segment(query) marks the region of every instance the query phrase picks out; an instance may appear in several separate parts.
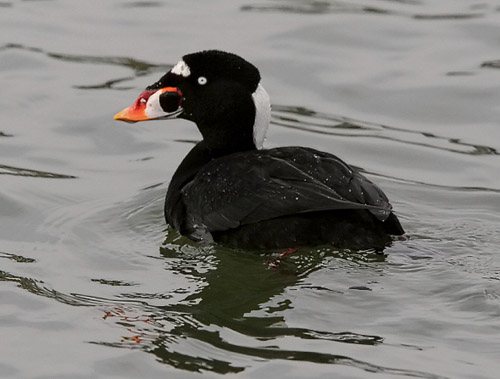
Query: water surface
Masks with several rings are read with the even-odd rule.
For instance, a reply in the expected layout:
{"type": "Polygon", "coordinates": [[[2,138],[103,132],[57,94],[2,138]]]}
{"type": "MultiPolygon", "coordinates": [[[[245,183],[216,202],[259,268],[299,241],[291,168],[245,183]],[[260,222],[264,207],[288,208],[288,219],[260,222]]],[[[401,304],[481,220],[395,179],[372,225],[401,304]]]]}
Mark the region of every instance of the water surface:
{"type": "Polygon", "coordinates": [[[169,375],[176,378],[235,376],[246,378],[407,378],[497,378],[500,367],[500,260],[497,249],[500,244],[500,56],[498,52],[500,9],[497,2],[398,0],[316,1],[121,1],[7,1],[0,1],[0,116],[0,332],[0,371],[5,378],[159,378],[169,375]],[[185,154],[200,137],[194,126],[182,120],[132,125],[113,122],[112,117],[188,52],[214,47],[238,53],[258,65],[273,103],[273,118],[266,146],[304,145],[332,152],[360,169],[386,191],[410,238],[396,242],[381,255],[338,250],[325,246],[302,250],[273,265],[273,251],[263,253],[197,246],[166,227],[162,216],[163,200],[170,177],[185,154]]]}

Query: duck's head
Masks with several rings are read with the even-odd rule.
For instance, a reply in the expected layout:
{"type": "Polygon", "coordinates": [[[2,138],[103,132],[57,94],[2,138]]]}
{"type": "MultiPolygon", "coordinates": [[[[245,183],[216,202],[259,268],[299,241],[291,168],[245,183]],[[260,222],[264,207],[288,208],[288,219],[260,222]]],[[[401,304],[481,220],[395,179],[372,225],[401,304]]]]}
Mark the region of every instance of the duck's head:
{"type": "Polygon", "coordinates": [[[261,78],[258,69],[253,65],[237,55],[215,50],[207,50],[186,55],[158,81],[145,89],[133,105],[116,114],[114,119],[132,122],[159,119],[183,118],[196,123],[206,143],[215,149],[238,145],[238,150],[261,148],[270,120],[270,101],[267,93],[260,83],[261,78]]]}

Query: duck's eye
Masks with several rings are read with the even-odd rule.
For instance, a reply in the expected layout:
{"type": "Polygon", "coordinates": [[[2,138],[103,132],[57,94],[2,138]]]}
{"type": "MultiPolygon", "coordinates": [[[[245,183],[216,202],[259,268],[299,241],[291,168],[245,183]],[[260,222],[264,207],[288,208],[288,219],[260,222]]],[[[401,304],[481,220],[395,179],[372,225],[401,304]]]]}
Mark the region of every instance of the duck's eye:
{"type": "Polygon", "coordinates": [[[201,85],[205,85],[207,82],[207,78],[202,76],[201,75],[198,79],[198,83],[201,85]]]}

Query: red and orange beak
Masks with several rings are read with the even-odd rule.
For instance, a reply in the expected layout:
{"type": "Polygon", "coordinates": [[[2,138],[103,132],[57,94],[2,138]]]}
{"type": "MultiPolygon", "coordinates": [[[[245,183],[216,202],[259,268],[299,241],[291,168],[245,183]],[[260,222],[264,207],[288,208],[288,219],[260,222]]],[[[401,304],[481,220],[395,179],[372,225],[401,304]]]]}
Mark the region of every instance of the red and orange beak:
{"type": "Polygon", "coordinates": [[[130,122],[134,122],[158,119],[161,118],[173,118],[179,115],[182,111],[181,105],[182,99],[182,93],[177,87],[166,87],[158,90],[147,90],[143,91],[134,104],[129,107],[122,110],[114,116],[114,120],[118,120],[130,122]]]}

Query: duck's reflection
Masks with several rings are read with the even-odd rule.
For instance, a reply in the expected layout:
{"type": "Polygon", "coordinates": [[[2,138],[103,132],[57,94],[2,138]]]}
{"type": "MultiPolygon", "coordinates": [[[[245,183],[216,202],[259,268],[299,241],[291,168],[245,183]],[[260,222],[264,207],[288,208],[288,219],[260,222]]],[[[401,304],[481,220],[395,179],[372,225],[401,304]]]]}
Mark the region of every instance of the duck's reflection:
{"type": "MultiPolygon", "coordinates": [[[[172,243],[168,238],[160,252],[166,259],[168,269],[197,281],[199,290],[190,294],[181,302],[157,308],[146,317],[139,318],[121,317],[122,324],[134,335],[125,339],[129,346],[141,347],[155,355],[162,362],[175,367],[191,371],[210,371],[220,373],[232,373],[244,370],[249,358],[262,360],[283,359],[322,363],[334,363],[345,364],[378,371],[387,369],[354,360],[348,357],[311,351],[301,351],[283,348],[281,340],[285,338],[315,340],[322,340],[369,345],[382,344],[383,337],[344,332],[335,333],[308,329],[287,327],[284,314],[294,306],[290,299],[280,296],[288,289],[292,288],[308,275],[321,267],[326,255],[341,255],[345,253],[326,248],[313,251],[301,250],[279,261],[279,254],[267,255],[257,252],[244,252],[218,247],[197,248],[192,245],[187,254],[185,248],[189,241],[181,239],[181,244],[172,243]]],[[[364,254],[362,259],[384,260],[384,254],[371,254],[369,258],[364,254]]]]}

